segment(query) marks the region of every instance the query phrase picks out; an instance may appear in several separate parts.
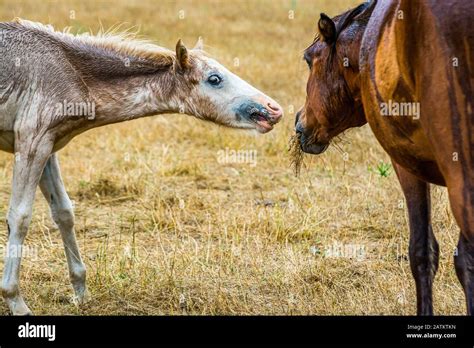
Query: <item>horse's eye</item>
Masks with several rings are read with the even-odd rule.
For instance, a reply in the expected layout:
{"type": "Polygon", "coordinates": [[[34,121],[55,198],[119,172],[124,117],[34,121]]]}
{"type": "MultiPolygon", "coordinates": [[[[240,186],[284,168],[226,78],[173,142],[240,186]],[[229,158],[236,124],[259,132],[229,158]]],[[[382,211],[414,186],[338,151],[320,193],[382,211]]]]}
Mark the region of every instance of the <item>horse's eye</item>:
{"type": "Polygon", "coordinates": [[[312,61],[306,57],[304,57],[304,59],[307,64],[309,69],[311,69],[312,65],[312,61]]]}
{"type": "Polygon", "coordinates": [[[210,76],[209,77],[207,81],[211,84],[211,85],[216,86],[220,84],[222,82],[222,78],[219,76],[215,74],[214,74],[210,76]]]}

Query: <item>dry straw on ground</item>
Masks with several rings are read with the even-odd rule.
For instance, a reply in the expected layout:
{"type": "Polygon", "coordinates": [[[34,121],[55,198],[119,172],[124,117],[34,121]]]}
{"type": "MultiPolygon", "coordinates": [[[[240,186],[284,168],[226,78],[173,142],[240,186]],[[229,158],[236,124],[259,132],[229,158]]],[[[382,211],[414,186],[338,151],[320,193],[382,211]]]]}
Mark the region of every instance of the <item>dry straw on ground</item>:
{"type": "MultiPolygon", "coordinates": [[[[371,314],[412,314],[416,313],[414,285],[406,255],[408,244],[407,220],[401,191],[393,172],[387,178],[379,175],[376,168],[380,161],[389,161],[367,127],[347,132],[339,150],[332,146],[321,157],[307,157],[299,177],[295,177],[291,168],[287,141],[293,133],[294,113],[304,102],[307,68],[301,58],[303,50],[314,37],[317,17],[321,11],[334,15],[356,4],[350,0],[278,1],[271,0],[225,1],[71,1],[51,2],[0,0],[0,20],[9,20],[16,16],[82,31],[104,28],[123,22],[140,27],[141,35],[171,49],[180,37],[190,46],[202,35],[208,51],[238,74],[279,101],[286,111],[286,119],[269,134],[259,137],[226,129],[182,115],[159,116],[93,130],[74,139],[60,154],[65,184],[75,204],[77,235],[88,270],[88,282],[93,300],[83,308],[77,309],[72,303],[66,263],[59,234],[52,223],[44,199],[38,194],[27,244],[38,250],[38,257],[25,259],[21,276],[24,296],[36,314],[371,314]],[[257,165],[218,162],[217,153],[225,149],[257,150],[257,165]]],[[[441,247],[441,261],[434,288],[435,308],[439,314],[464,314],[464,297],[454,272],[452,256],[458,234],[444,190],[436,187],[433,191],[433,225],[441,247]]],[[[12,155],[1,153],[0,161],[0,220],[4,221],[9,198],[12,167],[12,155]]],[[[6,226],[0,232],[0,244],[5,245],[6,226]]],[[[0,301],[0,314],[8,314],[6,305],[0,301]]]]}

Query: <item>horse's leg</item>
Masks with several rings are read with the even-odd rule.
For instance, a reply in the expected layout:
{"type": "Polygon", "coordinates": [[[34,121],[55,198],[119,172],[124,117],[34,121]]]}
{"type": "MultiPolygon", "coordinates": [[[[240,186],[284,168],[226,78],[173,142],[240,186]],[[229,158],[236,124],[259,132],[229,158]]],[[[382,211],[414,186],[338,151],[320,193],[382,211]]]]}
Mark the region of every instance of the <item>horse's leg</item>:
{"type": "Polygon", "coordinates": [[[20,136],[15,137],[15,160],[13,174],[12,190],[9,210],[7,216],[8,237],[7,250],[10,252],[6,254],[3,277],[1,286],[2,294],[13,315],[24,315],[31,314],[20,293],[19,279],[22,249],[23,244],[31,218],[33,202],[34,202],[35,192],[46,162],[51,153],[52,143],[45,135],[39,139],[28,139],[28,135],[24,134],[20,141],[20,136]]]}
{"type": "Polygon", "coordinates": [[[466,298],[467,312],[470,315],[474,315],[474,202],[474,190],[469,185],[468,181],[463,179],[461,175],[457,176],[453,176],[448,183],[448,191],[453,214],[461,230],[460,236],[457,249],[457,253],[455,253],[454,260],[457,276],[463,287],[466,298]]]}
{"type": "Polygon", "coordinates": [[[462,285],[465,293],[466,299],[467,313],[470,315],[474,315],[474,242],[468,240],[465,233],[461,231],[457,249],[457,253],[455,254],[454,259],[456,271],[458,278],[462,285]]]}
{"type": "Polygon", "coordinates": [[[71,282],[75,293],[75,299],[78,305],[88,300],[88,294],[86,284],[86,269],[81,257],[77,243],[74,230],[74,216],[72,204],[65,189],[61,176],[59,164],[56,154],[52,154],[45,166],[40,182],[40,188],[49,205],[53,219],[59,228],[65,249],[71,282]]]}
{"type": "Polygon", "coordinates": [[[409,249],[410,266],[415,279],[417,296],[417,315],[433,315],[432,290],[433,281],[438,267],[439,251],[439,247],[432,230],[430,212],[430,194],[429,185],[408,172],[403,168],[392,161],[405,196],[409,217],[410,234],[409,249]]]}

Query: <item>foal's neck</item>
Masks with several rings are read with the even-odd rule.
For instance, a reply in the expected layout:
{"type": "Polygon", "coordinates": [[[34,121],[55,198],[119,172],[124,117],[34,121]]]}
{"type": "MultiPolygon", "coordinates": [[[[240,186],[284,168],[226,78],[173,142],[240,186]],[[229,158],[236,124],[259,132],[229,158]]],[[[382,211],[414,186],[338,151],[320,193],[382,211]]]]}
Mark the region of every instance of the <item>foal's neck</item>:
{"type": "Polygon", "coordinates": [[[174,72],[174,57],[172,52],[158,47],[151,51],[136,51],[123,49],[119,46],[110,48],[97,44],[83,43],[75,38],[63,44],[68,58],[86,85],[91,100],[95,106],[95,116],[92,122],[88,122],[87,128],[104,125],[157,114],[175,112],[179,110],[175,97],[176,76],[174,72]]]}
{"type": "Polygon", "coordinates": [[[92,99],[96,104],[96,113],[95,122],[99,125],[110,124],[158,114],[178,112],[179,106],[174,95],[174,87],[175,83],[173,73],[169,70],[168,70],[149,75],[144,75],[140,74],[103,80],[96,80],[88,84],[92,99]]]}

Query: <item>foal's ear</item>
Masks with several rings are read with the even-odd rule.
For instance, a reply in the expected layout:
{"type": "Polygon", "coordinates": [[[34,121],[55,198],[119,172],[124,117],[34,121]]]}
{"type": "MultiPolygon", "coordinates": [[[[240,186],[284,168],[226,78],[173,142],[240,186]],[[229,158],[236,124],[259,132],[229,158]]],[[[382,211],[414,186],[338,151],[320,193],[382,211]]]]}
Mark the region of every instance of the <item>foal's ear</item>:
{"type": "Polygon", "coordinates": [[[318,26],[319,32],[323,41],[329,44],[335,43],[336,39],[336,28],[335,24],[332,19],[325,14],[321,12],[318,24],[318,26]]]}
{"type": "Polygon", "coordinates": [[[202,37],[200,36],[193,49],[194,50],[202,51],[203,50],[203,46],[204,46],[202,37]]]}
{"type": "Polygon", "coordinates": [[[189,67],[189,57],[187,48],[183,44],[181,39],[179,39],[176,46],[176,53],[177,61],[179,68],[184,70],[185,69],[189,67]]]}

